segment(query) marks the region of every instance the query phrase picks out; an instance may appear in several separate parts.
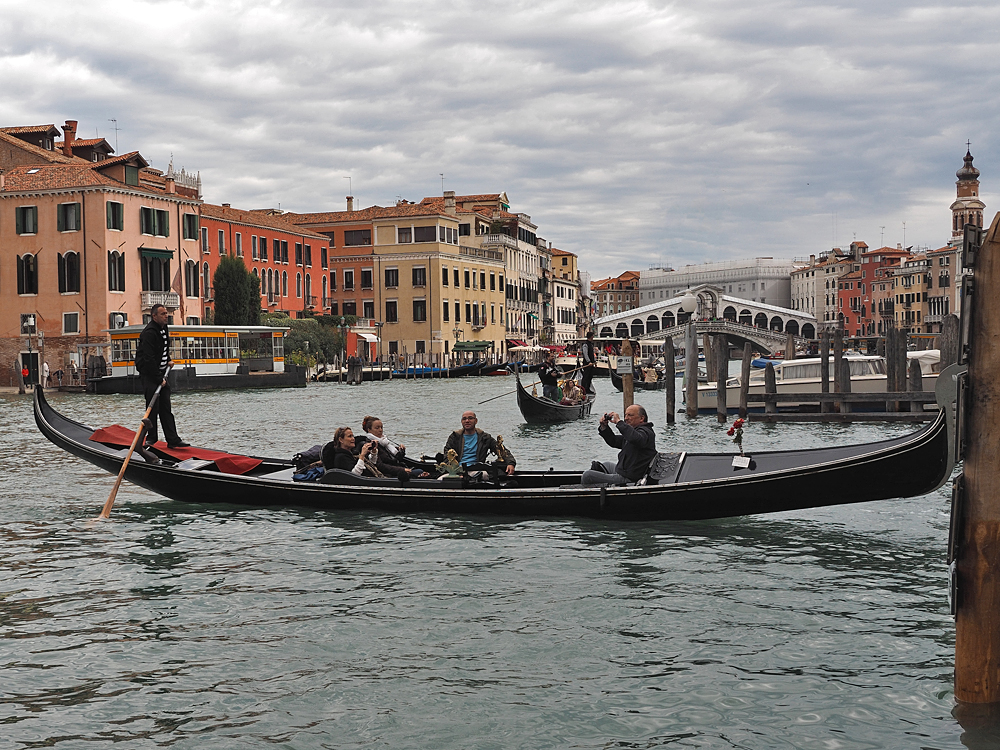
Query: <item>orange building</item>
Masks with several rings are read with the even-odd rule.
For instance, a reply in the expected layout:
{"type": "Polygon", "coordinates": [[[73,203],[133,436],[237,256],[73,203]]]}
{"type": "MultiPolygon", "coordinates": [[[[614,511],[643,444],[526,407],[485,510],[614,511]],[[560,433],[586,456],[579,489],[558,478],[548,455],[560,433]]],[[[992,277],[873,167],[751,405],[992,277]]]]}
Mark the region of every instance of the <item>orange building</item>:
{"type": "Polygon", "coordinates": [[[638,290],[639,272],[627,271],[620,275],[591,282],[591,300],[595,308],[593,317],[599,317],[629,310],[638,307],[639,294],[638,290]]]}

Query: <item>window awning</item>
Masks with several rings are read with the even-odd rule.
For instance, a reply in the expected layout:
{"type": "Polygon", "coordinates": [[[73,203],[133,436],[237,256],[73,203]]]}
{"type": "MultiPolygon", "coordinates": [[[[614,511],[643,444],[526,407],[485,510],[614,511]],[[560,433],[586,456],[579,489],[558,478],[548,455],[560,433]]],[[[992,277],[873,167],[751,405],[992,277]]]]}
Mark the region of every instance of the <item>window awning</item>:
{"type": "Polygon", "coordinates": [[[527,346],[526,342],[521,340],[511,339],[507,339],[508,346],[512,346],[523,347],[527,346]]]}
{"type": "Polygon", "coordinates": [[[357,332],[356,336],[360,337],[369,342],[379,342],[380,339],[377,335],[368,333],[357,332]]]}
{"type": "Polygon", "coordinates": [[[173,258],[174,251],[165,249],[160,249],[141,247],[140,246],[139,251],[142,257],[156,258],[169,260],[173,258]]]}
{"type": "Polygon", "coordinates": [[[453,351],[460,351],[479,352],[493,348],[493,341],[457,341],[453,347],[453,351]]]}

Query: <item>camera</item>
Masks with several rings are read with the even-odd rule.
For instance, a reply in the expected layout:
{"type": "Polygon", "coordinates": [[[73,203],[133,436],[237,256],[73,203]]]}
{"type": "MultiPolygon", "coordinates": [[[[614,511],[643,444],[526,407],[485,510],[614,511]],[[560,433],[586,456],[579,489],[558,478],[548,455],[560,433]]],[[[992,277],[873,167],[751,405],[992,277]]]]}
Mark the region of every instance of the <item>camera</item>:
{"type": "Polygon", "coordinates": [[[611,422],[611,414],[606,412],[603,416],[603,420],[607,422],[611,422]]]}

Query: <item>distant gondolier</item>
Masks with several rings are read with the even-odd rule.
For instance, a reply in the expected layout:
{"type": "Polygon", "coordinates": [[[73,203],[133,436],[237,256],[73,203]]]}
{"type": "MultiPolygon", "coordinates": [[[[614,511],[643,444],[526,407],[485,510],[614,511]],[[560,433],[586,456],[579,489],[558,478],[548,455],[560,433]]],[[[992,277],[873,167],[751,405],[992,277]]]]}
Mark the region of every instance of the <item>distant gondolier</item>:
{"type": "Polygon", "coordinates": [[[170,401],[170,389],[165,377],[168,366],[172,363],[169,356],[169,333],[167,324],[168,314],[164,305],[159,304],[152,306],[150,322],[140,335],[135,360],[135,366],[140,376],[147,407],[149,406],[156,389],[162,385],[157,401],[150,411],[149,419],[151,424],[146,436],[146,444],[151,445],[158,440],[157,422],[162,423],[165,437],[169,448],[187,447],[189,444],[183,441],[177,433],[170,401]]]}
{"type": "Polygon", "coordinates": [[[594,342],[594,333],[591,331],[587,333],[586,339],[581,348],[583,373],[581,386],[585,393],[594,393],[590,383],[596,371],[596,348],[594,342]]]}

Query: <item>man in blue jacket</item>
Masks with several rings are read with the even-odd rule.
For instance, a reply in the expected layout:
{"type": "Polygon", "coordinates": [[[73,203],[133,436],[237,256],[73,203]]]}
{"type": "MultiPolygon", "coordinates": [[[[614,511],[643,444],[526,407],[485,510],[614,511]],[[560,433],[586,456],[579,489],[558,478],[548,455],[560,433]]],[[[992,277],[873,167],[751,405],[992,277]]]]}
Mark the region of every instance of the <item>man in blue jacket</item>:
{"type": "Polygon", "coordinates": [[[599,424],[599,433],[609,446],[620,449],[617,463],[607,462],[594,462],[594,468],[583,472],[581,483],[587,485],[613,484],[620,485],[637,482],[645,475],[650,464],[657,454],[653,426],[648,420],[647,412],[641,405],[633,404],[625,410],[624,419],[614,412],[604,414],[599,424]],[[611,428],[609,422],[617,427],[620,434],[616,435],[611,428]],[[603,470],[599,470],[596,466],[601,466],[603,470]]]}

